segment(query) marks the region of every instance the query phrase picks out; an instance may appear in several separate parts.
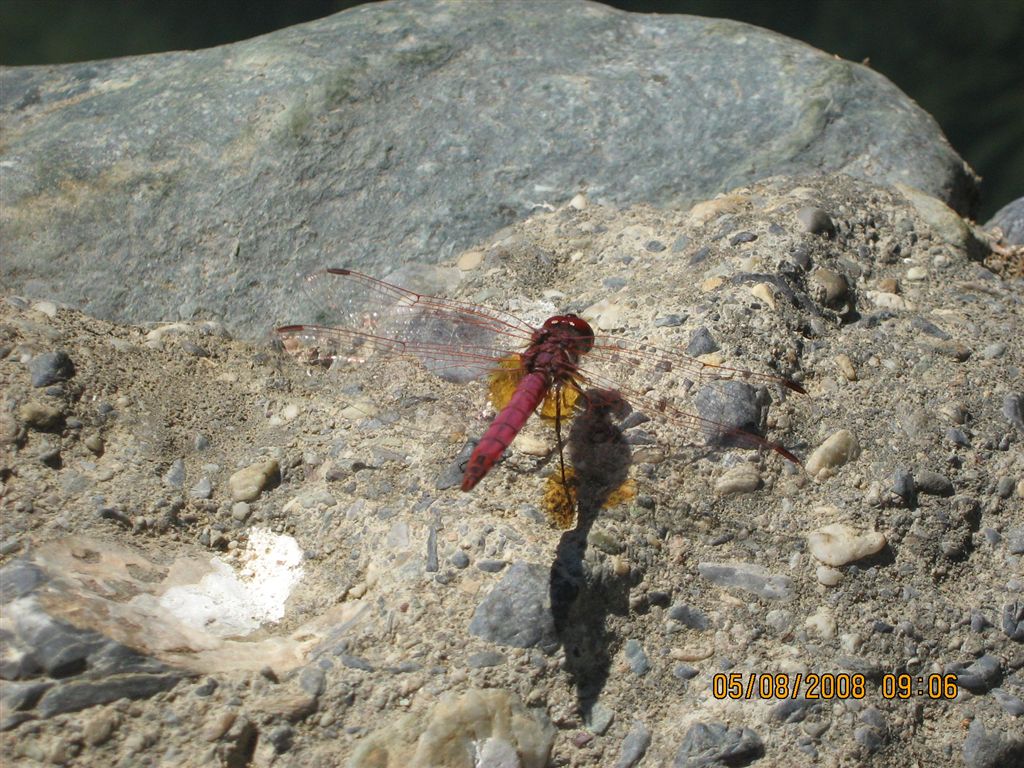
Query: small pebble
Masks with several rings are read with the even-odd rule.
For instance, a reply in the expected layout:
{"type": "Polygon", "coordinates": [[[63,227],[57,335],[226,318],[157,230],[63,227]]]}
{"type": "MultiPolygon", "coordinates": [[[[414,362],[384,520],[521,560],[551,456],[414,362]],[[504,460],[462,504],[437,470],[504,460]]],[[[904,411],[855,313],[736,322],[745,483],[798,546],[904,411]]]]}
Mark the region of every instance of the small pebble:
{"type": "Polygon", "coordinates": [[[0,415],[0,444],[14,444],[23,439],[24,434],[14,415],[3,411],[0,415]]]}
{"type": "MultiPolygon", "coordinates": [[[[572,744],[578,748],[582,748],[591,743],[594,739],[594,735],[586,732],[577,732],[572,739],[572,744]]],[[[518,768],[517,764],[513,763],[511,768],[518,768]]]]}
{"type": "Polygon", "coordinates": [[[472,653],[467,659],[467,666],[472,669],[495,667],[505,664],[507,660],[505,656],[497,651],[489,650],[472,653]]]}
{"type": "Polygon", "coordinates": [[[843,571],[825,565],[817,566],[816,573],[816,578],[818,582],[824,586],[834,587],[843,580],[843,571]]]}
{"type": "Polygon", "coordinates": [[[791,612],[779,609],[775,609],[768,612],[765,616],[765,623],[778,634],[782,635],[789,631],[792,625],[793,618],[791,612]]]}
{"type": "Polygon", "coordinates": [[[0,556],[5,556],[14,552],[21,548],[22,544],[21,538],[17,536],[12,536],[0,542],[0,556]]]}
{"type": "Polygon", "coordinates": [[[483,572],[496,573],[504,569],[508,565],[507,561],[491,559],[477,560],[476,567],[483,572]]]}
{"type": "Polygon", "coordinates": [[[209,499],[212,495],[212,483],[210,479],[206,477],[202,477],[191,489],[189,493],[192,498],[201,499],[209,499]]]}
{"type": "Polygon", "coordinates": [[[751,287],[750,291],[752,295],[760,300],[771,309],[775,309],[776,305],[774,291],[771,285],[767,283],[761,282],[751,287]]]}
{"type": "Polygon", "coordinates": [[[985,628],[990,625],[984,614],[977,610],[972,610],[970,622],[971,631],[977,634],[983,632],[985,628]]]}
{"type": "Polygon", "coordinates": [[[697,676],[701,672],[696,668],[691,665],[679,663],[673,669],[673,675],[678,678],[684,680],[690,680],[697,676]]]}
{"type": "Polygon", "coordinates": [[[176,489],[183,489],[186,478],[184,460],[179,458],[173,462],[163,478],[164,484],[168,487],[176,489]]]}
{"type": "Polygon", "coordinates": [[[923,470],[915,473],[915,486],[920,492],[931,495],[942,496],[951,496],[954,492],[954,488],[952,482],[945,476],[937,472],[927,470],[923,470]]]}
{"type": "Polygon", "coordinates": [[[762,477],[755,466],[748,464],[743,464],[729,470],[725,473],[715,482],[714,491],[718,496],[728,496],[754,492],[762,486],[762,477]]]}
{"type": "Polygon", "coordinates": [[[972,353],[971,349],[963,343],[952,340],[942,340],[933,347],[935,351],[958,362],[964,362],[969,359],[972,353]]]}
{"type": "Polygon", "coordinates": [[[61,468],[62,462],[60,444],[55,442],[44,442],[38,449],[37,457],[41,463],[55,469],[61,468]]]}
{"type": "Polygon", "coordinates": [[[922,332],[926,335],[946,341],[952,338],[950,334],[935,324],[916,315],[911,321],[911,327],[922,332]]]}
{"type": "Polygon", "coordinates": [[[692,724],[686,732],[676,753],[673,765],[682,768],[702,766],[748,766],[764,753],[763,742],[756,732],[748,727],[735,726],[731,727],[722,722],[713,722],[707,723],[698,721],[692,724]]]}
{"type": "Polygon", "coordinates": [[[626,641],[624,648],[624,654],[632,672],[639,676],[645,675],[650,669],[650,665],[642,646],[638,640],[631,638],[626,641]]]}
{"type": "Polygon", "coordinates": [[[194,343],[187,339],[184,339],[179,342],[179,345],[183,351],[192,356],[201,358],[205,358],[209,357],[209,352],[204,348],[194,343]]]}
{"type": "Polygon", "coordinates": [[[41,431],[55,429],[63,423],[63,415],[60,410],[48,404],[35,401],[31,401],[24,404],[19,408],[18,415],[21,421],[29,427],[41,431]]]}
{"type": "Polygon", "coordinates": [[[609,299],[602,299],[587,308],[583,313],[589,318],[593,318],[592,324],[596,323],[596,327],[603,331],[612,331],[623,326],[625,312],[623,306],[609,299]]]}
{"type": "Polygon", "coordinates": [[[1024,702],[1019,698],[1000,688],[993,688],[988,692],[996,701],[1001,706],[1005,712],[1014,717],[1019,717],[1024,714],[1024,702]]]}
{"type": "Polygon", "coordinates": [[[276,753],[281,754],[288,751],[292,746],[294,739],[294,729],[289,725],[284,724],[275,727],[266,734],[267,741],[273,746],[276,753]]]}
{"type": "Polygon", "coordinates": [[[970,441],[966,434],[961,430],[956,428],[951,427],[946,430],[945,436],[947,440],[959,447],[970,447],[970,441]]]}
{"type": "Polygon", "coordinates": [[[717,351],[721,348],[716,343],[707,327],[702,326],[693,332],[691,336],[686,350],[686,354],[692,357],[698,357],[702,355],[717,351]]]}
{"type": "Polygon", "coordinates": [[[807,629],[814,632],[823,639],[830,640],[835,637],[837,630],[837,623],[833,612],[828,606],[822,606],[813,614],[812,614],[805,620],[804,625],[807,629]]]}
{"type": "Polygon", "coordinates": [[[743,562],[727,563],[699,562],[697,568],[699,574],[718,586],[735,588],[752,593],[764,599],[785,600],[791,599],[793,595],[793,581],[789,576],[772,573],[762,566],[743,562]]]}
{"type": "Polygon", "coordinates": [[[96,456],[100,456],[104,453],[105,445],[103,438],[96,434],[90,434],[83,441],[83,443],[88,450],[96,456]]]}
{"type": "Polygon", "coordinates": [[[840,372],[846,380],[851,382],[858,381],[857,372],[852,360],[848,355],[841,353],[834,358],[840,372]]]}
{"type": "Polygon", "coordinates": [[[228,710],[217,712],[209,719],[208,719],[198,735],[206,742],[216,742],[229,731],[237,716],[235,712],[228,710]]]}
{"type": "Polygon", "coordinates": [[[44,353],[36,356],[30,361],[28,366],[33,387],[38,388],[45,387],[59,382],[68,380],[75,375],[75,368],[70,357],[62,351],[44,353]]]}
{"type": "Polygon", "coordinates": [[[711,250],[710,246],[705,245],[694,252],[689,259],[688,264],[692,266],[700,263],[706,260],[711,254],[711,250]]]}
{"type": "Polygon", "coordinates": [[[233,519],[239,522],[243,522],[248,519],[251,513],[251,509],[249,504],[243,501],[239,501],[232,505],[231,511],[231,515],[233,519]]]}
{"type": "Polygon", "coordinates": [[[908,470],[900,468],[894,472],[893,479],[892,490],[894,494],[902,499],[907,505],[914,506],[916,497],[914,475],[908,470]]]}
{"type": "Polygon", "coordinates": [[[618,758],[614,764],[615,768],[632,768],[640,762],[652,742],[652,733],[641,721],[636,720],[623,740],[618,758]]]}
{"type": "Polygon", "coordinates": [[[826,565],[838,567],[877,553],[886,546],[886,539],[881,533],[870,531],[862,534],[840,523],[833,523],[811,533],[807,536],[808,548],[815,558],[826,565]]]}
{"type": "MultiPolygon", "coordinates": [[[[484,255],[483,251],[477,250],[471,250],[463,253],[456,259],[456,266],[462,271],[469,271],[477,268],[483,260],[484,255]]],[[[569,204],[572,205],[572,200],[569,204]]]]}
{"type": "Polygon", "coordinates": [[[1002,671],[999,659],[992,655],[985,654],[968,665],[962,664],[956,664],[946,665],[945,674],[957,674],[957,685],[977,694],[984,693],[999,683],[1002,676],[1002,671]]]}
{"type": "Polygon", "coordinates": [[[109,709],[103,709],[87,721],[83,729],[83,738],[89,746],[100,746],[108,741],[120,723],[120,716],[116,711],[109,709]]]}
{"type": "Polygon", "coordinates": [[[42,313],[51,318],[55,318],[57,314],[58,308],[54,302],[46,300],[41,300],[33,303],[30,307],[34,310],[42,313]]]}
{"type": "Polygon", "coordinates": [[[279,465],[276,459],[266,461],[251,465],[234,473],[229,479],[228,483],[232,499],[236,501],[252,501],[258,498],[260,494],[279,478],[280,470],[279,465]]]}
{"type": "Polygon", "coordinates": [[[680,604],[669,608],[668,617],[692,629],[701,630],[705,630],[710,626],[710,622],[706,614],[698,609],[689,606],[684,604],[680,604]]]}
{"type": "Polygon", "coordinates": [[[1024,432],[1024,395],[1016,393],[1011,393],[1004,396],[1001,412],[1005,419],[1018,429],[1024,432]]]}
{"type": "Polygon", "coordinates": [[[987,359],[993,359],[1001,357],[1005,352],[1007,348],[1006,344],[1002,342],[995,342],[984,347],[981,353],[982,358],[987,359]]]}
{"type": "Polygon", "coordinates": [[[1006,636],[1016,642],[1024,642],[1024,600],[1018,600],[1004,605],[1001,614],[1001,627],[1006,636]]]}
{"type": "Polygon", "coordinates": [[[670,314],[665,316],[656,318],[654,322],[655,327],[677,327],[683,324],[688,316],[684,314],[670,314]]]}
{"type": "Polygon", "coordinates": [[[817,207],[808,206],[798,209],[796,216],[798,221],[804,229],[812,234],[825,235],[829,235],[833,234],[835,230],[833,221],[827,212],[817,207]]]}
{"type": "Polygon", "coordinates": [[[616,713],[600,702],[596,702],[591,708],[584,720],[585,725],[589,731],[595,734],[600,735],[604,734],[613,722],[616,713]]]}
{"type": "Polygon", "coordinates": [[[841,466],[858,457],[860,453],[860,447],[856,437],[850,430],[842,429],[833,434],[822,443],[811,455],[808,459],[805,467],[806,471],[810,476],[815,477],[825,470],[841,466]]]}
{"type": "Polygon", "coordinates": [[[827,306],[837,308],[844,304],[849,290],[848,282],[844,276],[826,268],[819,268],[811,275],[811,282],[817,286],[821,292],[820,300],[827,306]]]}

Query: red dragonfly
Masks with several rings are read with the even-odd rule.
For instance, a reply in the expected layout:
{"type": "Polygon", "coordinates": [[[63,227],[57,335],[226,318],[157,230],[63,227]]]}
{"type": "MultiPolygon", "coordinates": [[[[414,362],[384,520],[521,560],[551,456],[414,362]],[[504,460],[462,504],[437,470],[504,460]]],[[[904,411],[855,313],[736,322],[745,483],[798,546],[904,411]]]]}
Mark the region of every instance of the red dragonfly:
{"type": "Polygon", "coordinates": [[[557,430],[576,408],[587,406],[585,391],[617,392],[635,410],[651,412],[686,431],[758,448],[768,447],[795,464],[800,461],[785,448],[742,429],[725,425],[680,409],[671,400],[674,389],[688,391],[705,376],[776,385],[804,394],[802,386],[785,378],[706,363],[683,354],[625,338],[596,335],[586,321],[573,313],[551,316],[537,329],[508,313],[460,301],[422,295],[348,269],[329,268],[306,277],[306,289],[320,314],[333,325],[286,325],[276,331],[290,351],[306,346],[321,361],[359,363],[374,355],[417,358],[429,370],[449,380],[462,381],[489,376],[492,402],[500,411],[473,451],[465,468],[461,488],[469,492],[488,473],[535,411],[554,421],[557,430]]]}

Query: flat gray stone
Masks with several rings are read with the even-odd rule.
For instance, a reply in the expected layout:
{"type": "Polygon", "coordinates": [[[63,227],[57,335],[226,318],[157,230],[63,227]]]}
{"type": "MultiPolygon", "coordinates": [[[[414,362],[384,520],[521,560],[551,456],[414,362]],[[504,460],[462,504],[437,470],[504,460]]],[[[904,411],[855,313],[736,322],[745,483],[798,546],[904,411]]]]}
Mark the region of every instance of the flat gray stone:
{"type": "Polygon", "coordinates": [[[698,564],[698,571],[700,575],[718,586],[738,589],[768,600],[788,600],[793,598],[793,586],[791,577],[779,574],[774,574],[761,566],[745,563],[717,563],[703,562],[698,564]]]}
{"type": "Polygon", "coordinates": [[[75,680],[50,689],[44,694],[37,707],[39,713],[44,719],[59,714],[78,711],[91,707],[112,702],[121,698],[136,699],[145,699],[174,687],[182,679],[182,675],[174,674],[153,675],[143,674],[129,674],[98,680],[75,680]]]}
{"type": "Polygon", "coordinates": [[[970,768],[1006,768],[1024,763],[1024,738],[1017,734],[1004,739],[997,726],[986,727],[981,718],[976,718],[971,723],[963,747],[962,753],[964,764],[970,768]]]}
{"type": "Polygon", "coordinates": [[[527,648],[538,647],[545,650],[556,647],[557,643],[549,593],[549,570],[538,564],[519,562],[512,565],[498,583],[478,606],[469,626],[469,632],[499,645],[527,648]]]}
{"type": "Polygon", "coordinates": [[[281,311],[295,308],[296,274],[324,266],[349,266],[384,275],[396,261],[439,263],[545,204],[569,201],[584,184],[591,196],[615,204],[679,207],[767,176],[841,172],[886,184],[905,182],[969,215],[977,197],[977,178],[947,143],[935,121],[880,73],[754,26],[724,19],[632,14],[589,2],[450,3],[443,0],[400,0],[366,5],[239,43],[201,50],[60,65],[3,68],[0,102],[5,205],[0,241],[7,291],[65,301],[94,315],[125,322],[198,317],[223,318],[240,335],[261,336],[269,325],[307,320],[281,311]]]}
{"type": "Polygon", "coordinates": [[[989,654],[985,654],[970,664],[955,663],[946,666],[947,673],[953,673],[957,675],[957,685],[976,694],[981,694],[998,685],[1002,677],[1002,672],[999,659],[989,654]]]}
{"type": "Polygon", "coordinates": [[[75,367],[70,357],[64,351],[56,351],[41,354],[33,357],[28,366],[33,387],[39,388],[70,379],[75,375],[75,367]]]}
{"type": "Polygon", "coordinates": [[[631,768],[640,762],[652,742],[652,733],[642,721],[635,720],[621,746],[620,753],[615,763],[615,768],[631,768]]]}
{"type": "Polygon", "coordinates": [[[756,449],[759,444],[751,441],[747,433],[758,434],[762,426],[764,409],[768,402],[763,390],[741,381],[713,381],[699,388],[694,399],[694,405],[699,415],[707,426],[704,435],[709,444],[725,446],[737,445],[756,449]],[[712,423],[723,427],[711,427],[712,423]]]}
{"type": "Polygon", "coordinates": [[[729,727],[725,724],[718,722],[706,723],[698,722],[691,726],[685,735],[673,762],[674,768],[701,768],[705,766],[741,766],[746,765],[761,756],[764,750],[762,739],[750,728],[729,727]]]}

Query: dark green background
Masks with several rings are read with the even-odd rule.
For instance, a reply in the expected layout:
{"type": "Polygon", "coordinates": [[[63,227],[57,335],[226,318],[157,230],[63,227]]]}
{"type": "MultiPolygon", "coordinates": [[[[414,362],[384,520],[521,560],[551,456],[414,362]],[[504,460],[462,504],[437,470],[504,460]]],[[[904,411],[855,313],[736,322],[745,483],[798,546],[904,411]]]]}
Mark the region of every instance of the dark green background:
{"type": "MultiPolygon", "coordinates": [[[[736,19],[769,28],[853,61],[865,61],[887,76],[936,118],[956,150],[983,176],[980,221],[1008,202],[1024,194],[1024,0],[681,0],[605,0],[608,5],[639,12],[682,13],[736,19]]],[[[0,0],[0,62],[7,64],[37,64],[76,61],[169,50],[202,48],[243,39],[361,4],[350,0],[218,0],[212,3],[189,0],[0,0]]]]}

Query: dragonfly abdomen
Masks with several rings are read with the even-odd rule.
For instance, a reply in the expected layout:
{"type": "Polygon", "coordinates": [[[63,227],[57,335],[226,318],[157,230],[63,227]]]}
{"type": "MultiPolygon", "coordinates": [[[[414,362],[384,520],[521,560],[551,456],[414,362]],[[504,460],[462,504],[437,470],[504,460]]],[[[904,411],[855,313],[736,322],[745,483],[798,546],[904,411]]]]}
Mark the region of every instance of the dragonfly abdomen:
{"type": "Polygon", "coordinates": [[[468,462],[461,485],[462,491],[469,491],[487,474],[516,436],[544,398],[550,386],[548,378],[541,372],[532,372],[525,375],[520,381],[507,405],[496,417],[478,443],[468,462]]]}

